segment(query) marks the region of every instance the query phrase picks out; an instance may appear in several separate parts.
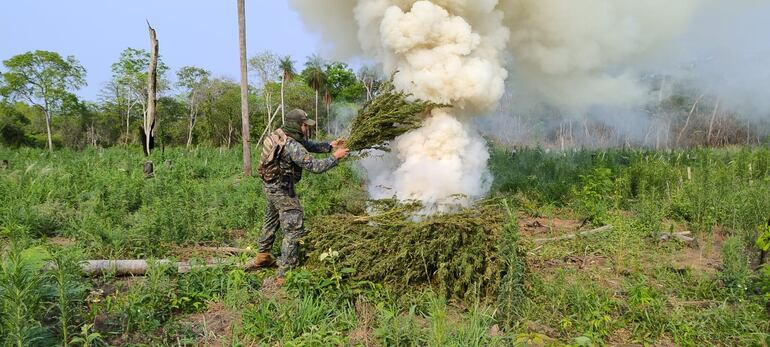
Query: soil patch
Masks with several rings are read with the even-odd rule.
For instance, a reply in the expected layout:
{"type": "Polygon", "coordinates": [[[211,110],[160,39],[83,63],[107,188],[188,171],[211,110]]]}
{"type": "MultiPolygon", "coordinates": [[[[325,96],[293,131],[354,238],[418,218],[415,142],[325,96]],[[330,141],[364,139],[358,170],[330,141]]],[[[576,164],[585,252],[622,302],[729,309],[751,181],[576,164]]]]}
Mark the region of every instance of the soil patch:
{"type": "Polygon", "coordinates": [[[670,260],[673,267],[682,269],[687,268],[712,274],[716,273],[721,266],[721,248],[726,238],[724,231],[715,229],[710,235],[701,234],[695,236],[699,246],[695,248],[683,246],[683,248],[672,255],[670,260]]]}
{"type": "Polygon", "coordinates": [[[368,347],[377,345],[374,331],[374,327],[376,319],[376,308],[363,297],[359,297],[356,301],[355,306],[355,311],[358,323],[356,327],[348,333],[349,341],[350,346],[364,346],[368,347]]]}
{"type": "Polygon", "coordinates": [[[181,323],[189,327],[199,336],[198,345],[217,346],[229,345],[227,342],[231,333],[232,326],[241,324],[241,316],[235,312],[229,310],[221,303],[214,303],[209,306],[207,310],[201,313],[189,315],[180,320],[181,323]]]}
{"type": "Polygon", "coordinates": [[[581,225],[581,222],[576,220],[555,218],[541,218],[543,217],[533,218],[519,218],[519,231],[524,235],[533,235],[542,236],[546,234],[555,234],[555,235],[568,233],[572,233],[578,230],[581,225]]]}

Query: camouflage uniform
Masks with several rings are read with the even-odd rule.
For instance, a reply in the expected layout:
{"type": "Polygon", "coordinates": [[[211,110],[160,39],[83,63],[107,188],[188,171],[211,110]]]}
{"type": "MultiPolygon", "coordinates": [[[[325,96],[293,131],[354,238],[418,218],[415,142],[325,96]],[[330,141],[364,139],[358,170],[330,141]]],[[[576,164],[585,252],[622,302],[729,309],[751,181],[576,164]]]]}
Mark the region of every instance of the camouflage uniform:
{"type": "Polygon", "coordinates": [[[259,252],[266,253],[270,252],[275,239],[275,234],[280,225],[284,232],[281,248],[281,254],[278,260],[278,276],[283,277],[287,270],[297,265],[299,261],[298,241],[305,233],[303,222],[303,210],[295,191],[295,184],[299,182],[304,169],[314,173],[322,173],[336,166],[338,161],[332,156],[321,160],[313,158],[308,152],[321,153],[329,153],[333,147],[328,143],[316,143],[309,141],[298,141],[288,137],[278,160],[281,171],[279,178],[270,182],[264,182],[264,190],[267,200],[267,204],[261,238],[259,242],[259,252]]]}

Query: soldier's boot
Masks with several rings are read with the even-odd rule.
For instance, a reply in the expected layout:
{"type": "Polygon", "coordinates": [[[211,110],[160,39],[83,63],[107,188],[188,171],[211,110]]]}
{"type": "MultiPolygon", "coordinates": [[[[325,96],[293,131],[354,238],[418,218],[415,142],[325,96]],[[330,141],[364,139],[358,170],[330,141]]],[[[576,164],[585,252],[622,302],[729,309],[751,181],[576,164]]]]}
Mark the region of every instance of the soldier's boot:
{"type": "Polygon", "coordinates": [[[258,253],[255,260],[256,264],[255,263],[256,268],[265,268],[274,266],[276,263],[275,258],[269,253],[265,253],[262,252],[258,253]]]}

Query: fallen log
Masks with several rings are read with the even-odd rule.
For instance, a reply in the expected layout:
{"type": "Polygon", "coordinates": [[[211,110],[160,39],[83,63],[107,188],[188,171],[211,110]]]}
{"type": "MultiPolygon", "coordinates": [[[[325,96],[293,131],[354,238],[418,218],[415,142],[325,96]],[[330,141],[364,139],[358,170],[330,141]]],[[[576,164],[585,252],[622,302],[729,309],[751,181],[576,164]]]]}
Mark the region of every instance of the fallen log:
{"type": "MultiPolygon", "coordinates": [[[[158,264],[175,267],[178,273],[186,273],[197,268],[206,268],[227,265],[233,265],[247,270],[256,268],[256,263],[253,259],[245,263],[234,263],[227,259],[216,259],[210,260],[205,263],[185,262],[176,262],[166,259],[160,259],[153,262],[142,259],[133,259],[129,260],[87,260],[80,262],[81,271],[90,276],[97,276],[107,274],[111,274],[117,276],[141,276],[146,274],[151,264],[158,264]]],[[[49,263],[44,267],[49,270],[55,268],[55,264],[49,263]]]]}
{"type": "Polygon", "coordinates": [[[534,241],[535,244],[542,244],[544,243],[561,241],[574,239],[579,236],[581,237],[593,235],[609,231],[613,229],[613,225],[607,225],[591,230],[570,234],[565,235],[557,237],[536,239],[534,241]]]}

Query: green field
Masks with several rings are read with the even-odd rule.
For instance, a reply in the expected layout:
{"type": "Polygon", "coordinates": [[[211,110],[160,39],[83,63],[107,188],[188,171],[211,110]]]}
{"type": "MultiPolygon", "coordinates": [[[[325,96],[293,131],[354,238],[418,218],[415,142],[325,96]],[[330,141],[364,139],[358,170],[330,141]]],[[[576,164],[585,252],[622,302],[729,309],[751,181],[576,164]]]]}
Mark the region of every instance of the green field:
{"type": "Polygon", "coordinates": [[[258,179],[242,176],[240,150],[201,147],[193,150],[169,149],[154,152],[155,177],[147,179],[142,172],[143,157],[139,148],[88,149],[84,151],[0,148],[0,157],[10,164],[0,172],[0,343],[10,346],[91,345],[266,345],[299,346],[354,345],[404,346],[615,345],[622,344],[763,346],[770,344],[770,266],[760,267],[758,237],[770,233],[770,148],[739,148],[662,151],[626,150],[581,150],[562,152],[493,149],[490,165],[495,180],[489,199],[455,216],[434,216],[421,221],[378,221],[353,225],[345,221],[363,217],[373,204],[367,201],[362,179],[352,162],[323,175],[306,175],[299,188],[309,231],[307,266],[290,273],[284,288],[270,286],[274,270],[244,271],[239,267],[249,256],[230,256],[226,265],[192,270],[182,275],[157,262],[142,277],[83,276],[77,262],[87,259],[169,259],[199,261],[216,256],[199,250],[203,246],[254,247],[259,235],[265,202],[258,179]],[[383,273],[379,259],[339,240],[377,239],[386,246],[381,261],[394,266],[393,277],[383,273]],[[611,231],[551,242],[535,241],[597,228],[611,224],[611,231]],[[695,242],[663,241],[661,235],[689,230],[695,242]],[[420,272],[409,279],[399,277],[398,266],[420,272]],[[419,247],[433,240],[455,240],[445,246],[419,247]],[[467,217],[467,228],[451,234],[467,217]],[[503,271],[479,275],[480,268],[503,271]]]}

